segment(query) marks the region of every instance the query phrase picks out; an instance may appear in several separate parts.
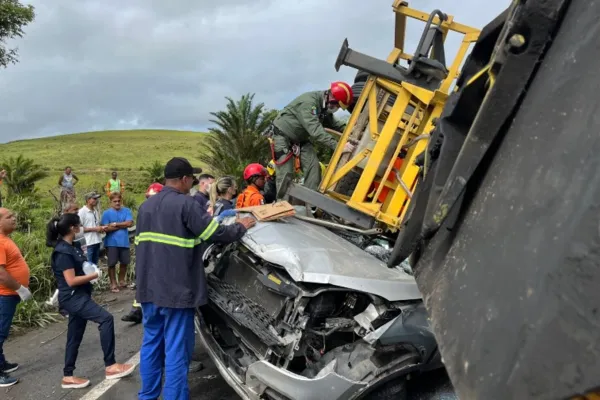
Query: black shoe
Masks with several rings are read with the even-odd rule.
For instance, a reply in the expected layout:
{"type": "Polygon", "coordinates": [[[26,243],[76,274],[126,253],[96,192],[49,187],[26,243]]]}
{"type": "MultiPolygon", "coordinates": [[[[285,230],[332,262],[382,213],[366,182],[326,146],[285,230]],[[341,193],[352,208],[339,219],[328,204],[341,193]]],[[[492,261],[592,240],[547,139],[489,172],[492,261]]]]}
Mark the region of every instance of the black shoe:
{"type": "Polygon", "coordinates": [[[19,364],[15,363],[13,363],[5,362],[0,371],[6,374],[11,373],[15,371],[19,368],[19,364]]]}
{"type": "Polygon", "coordinates": [[[142,323],[142,318],[143,316],[141,308],[137,307],[133,307],[129,314],[125,315],[121,318],[122,321],[127,322],[132,322],[137,324],[142,323]]]}
{"type": "Polygon", "coordinates": [[[18,383],[18,379],[16,378],[11,377],[7,374],[3,373],[0,373],[0,387],[8,387],[18,383]]]}
{"type": "Polygon", "coordinates": [[[188,373],[192,373],[201,371],[204,367],[203,363],[198,361],[191,361],[189,366],[188,373]]]}

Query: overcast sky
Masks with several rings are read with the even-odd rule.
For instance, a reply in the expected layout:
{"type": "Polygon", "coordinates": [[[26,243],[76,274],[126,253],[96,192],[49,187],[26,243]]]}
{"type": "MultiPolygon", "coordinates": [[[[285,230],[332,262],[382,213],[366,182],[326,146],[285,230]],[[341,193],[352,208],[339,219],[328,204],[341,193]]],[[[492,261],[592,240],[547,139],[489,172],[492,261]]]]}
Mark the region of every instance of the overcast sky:
{"type": "MultiPolygon", "coordinates": [[[[303,91],[325,89],[331,80],[352,80],[356,71],[346,66],[335,72],[334,63],[344,38],[348,37],[350,48],[384,59],[393,47],[394,15],[391,8],[392,0],[219,0],[124,0],[34,0],[29,2],[36,7],[36,20],[26,28],[26,37],[17,41],[21,61],[0,72],[0,144],[11,140],[104,129],[158,128],[196,130],[206,130],[209,126],[209,112],[221,109],[227,96],[237,98],[247,92],[256,93],[255,100],[271,108],[280,108],[303,91]]],[[[469,0],[422,0],[411,4],[427,13],[436,8],[453,15],[457,21],[480,28],[508,6],[511,1],[469,0]]],[[[412,29],[407,33],[407,49],[413,52],[420,35],[420,30],[412,29]]],[[[459,42],[449,39],[446,58],[451,59],[459,42]]]]}

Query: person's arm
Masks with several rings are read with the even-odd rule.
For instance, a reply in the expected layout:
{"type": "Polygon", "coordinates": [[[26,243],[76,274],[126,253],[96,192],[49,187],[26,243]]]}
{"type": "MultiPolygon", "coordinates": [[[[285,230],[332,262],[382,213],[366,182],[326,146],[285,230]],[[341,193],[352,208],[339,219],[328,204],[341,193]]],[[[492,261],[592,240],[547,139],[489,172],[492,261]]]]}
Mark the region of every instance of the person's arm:
{"type": "Polygon", "coordinates": [[[333,115],[331,115],[328,122],[329,122],[328,127],[341,133],[343,133],[345,129],[346,125],[346,122],[341,120],[337,118],[333,115]]]}
{"type": "Polygon", "coordinates": [[[105,192],[107,195],[108,197],[110,194],[110,180],[108,181],[107,182],[105,186],[105,192]]]}
{"type": "Polygon", "coordinates": [[[131,211],[127,208],[125,209],[127,213],[125,216],[125,221],[121,222],[114,222],[110,224],[108,224],[109,229],[114,227],[114,230],[125,229],[129,228],[133,226],[133,215],[131,215],[131,211]]]}
{"type": "Polygon", "coordinates": [[[125,189],[125,186],[123,181],[121,179],[120,184],[121,191],[120,189],[121,194],[124,193],[125,189]]]}
{"type": "Polygon", "coordinates": [[[66,254],[58,253],[55,258],[55,265],[58,270],[62,272],[66,282],[71,287],[75,287],[83,285],[88,283],[98,277],[98,273],[91,274],[82,276],[76,276],[74,268],[73,261],[72,257],[66,254]]]}
{"type": "Polygon", "coordinates": [[[110,221],[109,213],[108,215],[109,210],[108,210],[103,213],[101,218],[100,225],[104,227],[103,230],[104,232],[109,233],[113,232],[118,230],[119,229],[112,225],[114,224],[110,221]]]}
{"type": "Polygon", "coordinates": [[[300,103],[292,110],[297,119],[312,138],[318,142],[334,150],[337,146],[337,141],[329,134],[325,131],[323,126],[316,115],[316,110],[312,105],[305,103],[300,103]]]}
{"type": "Polygon", "coordinates": [[[258,206],[263,205],[265,204],[264,197],[262,194],[258,193],[254,193],[250,196],[249,205],[250,206],[258,206]]]}
{"type": "Polygon", "coordinates": [[[64,175],[61,175],[59,178],[58,182],[58,186],[62,186],[62,182],[63,182],[64,175]]]}
{"type": "Polygon", "coordinates": [[[183,212],[183,222],[192,233],[201,240],[205,242],[226,244],[234,242],[240,239],[246,232],[246,230],[253,226],[257,222],[251,217],[242,218],[234,224],[225,226],[219,224],[217,220],[213,219],[196,201],[186,201],[183,212]]]}
{"type": "Polygon", "coordinates": [[[63,275],[69,287],[75,287],[84,285],[99,277],[97,272],[92,274],[81,276],[76,276],[74,268],[69,268],[71,269],[63,270],[63,275]]]}
{"type": "Polygon", "coordinates": [[[5,267],[5,263],[2,264],[0,264],[0,285],[7,287],[7,288],[15,291],[19,289],[22,285],[19,283],[6,271],[5,267]]]}
{"type": "Polygon", "coordinates": [[[74,174],[72,174],[74,180],[73,185],[77,184],[79,182],[79,178],[74,174]]]}
{"type": "Polygon", "coordinates": [[[0,248],[0,285],[4,286],[12,290],[18,290],[22,285],[14,279],[8,272],[5,267],[6,267],[6,251],[3,245],[0,248]]]}

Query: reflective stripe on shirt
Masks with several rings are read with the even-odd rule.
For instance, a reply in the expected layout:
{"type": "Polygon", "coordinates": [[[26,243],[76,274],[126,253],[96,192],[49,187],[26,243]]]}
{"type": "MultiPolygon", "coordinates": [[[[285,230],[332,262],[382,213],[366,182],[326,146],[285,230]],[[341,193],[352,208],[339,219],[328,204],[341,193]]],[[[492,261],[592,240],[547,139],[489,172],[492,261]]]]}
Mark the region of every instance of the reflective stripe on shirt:
{"type": "Polygon", "coordinates": [[[146,241],[170,245],[187,248],[192,248],[209,239],[215,232],[219,228],[219,223],[213,219],[200,236],[194,239],[190,239],[154,232],[141,232],[135,239],[135,244],[146,241]]]}

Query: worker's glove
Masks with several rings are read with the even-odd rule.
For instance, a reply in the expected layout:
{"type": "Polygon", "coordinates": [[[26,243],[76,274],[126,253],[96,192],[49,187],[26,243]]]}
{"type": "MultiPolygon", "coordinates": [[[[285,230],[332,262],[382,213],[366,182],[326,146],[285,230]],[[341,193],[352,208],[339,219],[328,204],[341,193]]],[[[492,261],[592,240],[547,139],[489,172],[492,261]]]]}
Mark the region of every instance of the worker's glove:
{"type": "Polygon", "coordinates": [[[342,153],[350,153],[354,151],[355,147],[354,145],[348,142],[347,142],[344,147],[342,153]]]}
{"type": "Polygon", "coordinates": [[[226,218],[236,216],[237,214],[236,210],[232,209],[228,209],[221,212],[216,218],[219,223],[220,223],[226,218]]]}
{"type": "Polygon", "coordinates": [[[238,215],[235,209],[229,209],[227,210],[222,211],[220,215],[218,216],[226,217],[230,217],[238,215]]]}
{"type": "Polygon", "coordinates": [[[19,289],[16,290],[22,301],[25,301],[31,298],[32,296],[32,294],[28,288],[21,285],[19,289]]]}

